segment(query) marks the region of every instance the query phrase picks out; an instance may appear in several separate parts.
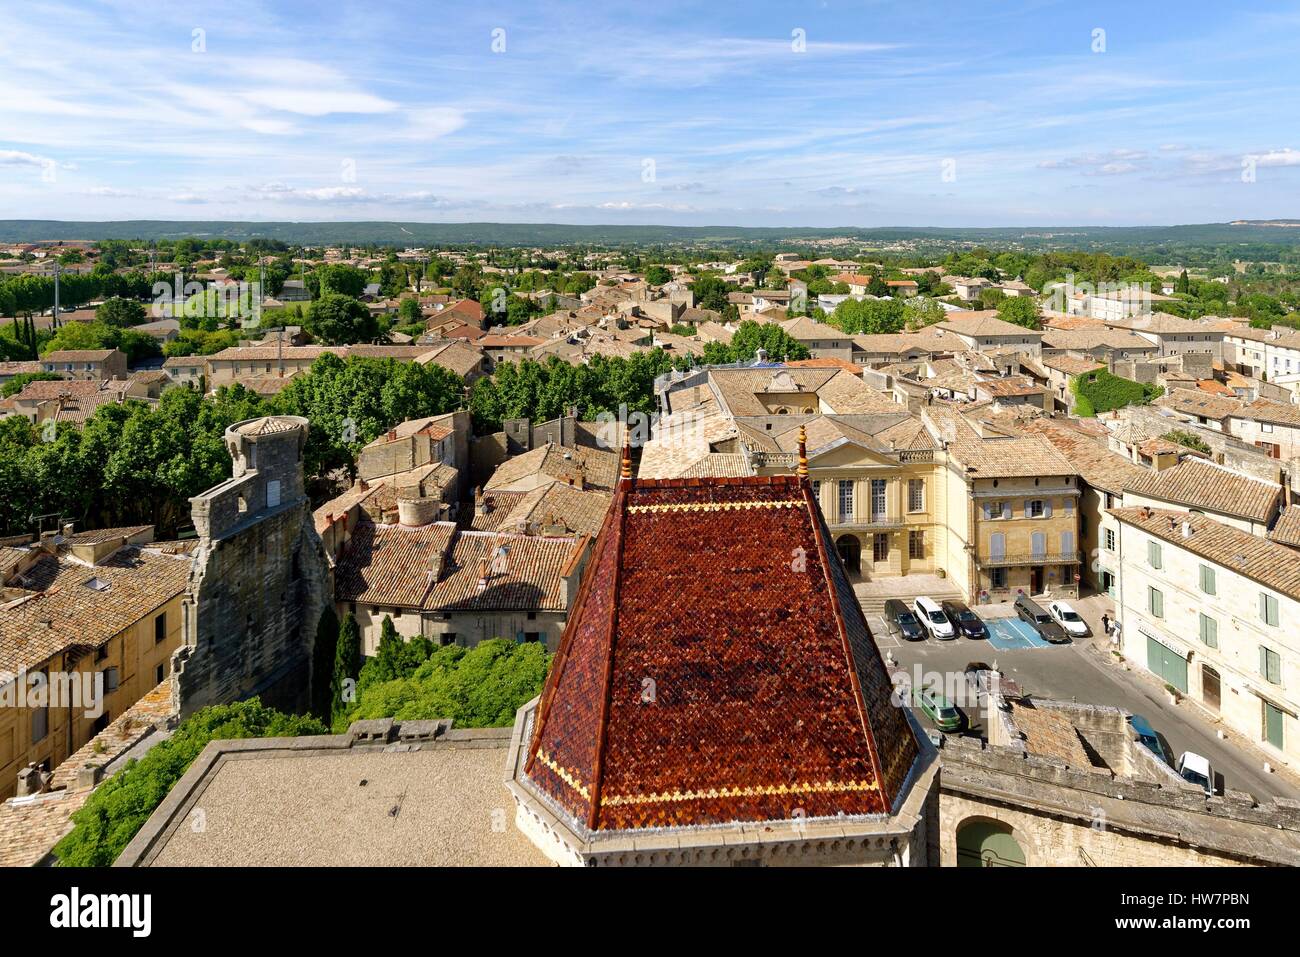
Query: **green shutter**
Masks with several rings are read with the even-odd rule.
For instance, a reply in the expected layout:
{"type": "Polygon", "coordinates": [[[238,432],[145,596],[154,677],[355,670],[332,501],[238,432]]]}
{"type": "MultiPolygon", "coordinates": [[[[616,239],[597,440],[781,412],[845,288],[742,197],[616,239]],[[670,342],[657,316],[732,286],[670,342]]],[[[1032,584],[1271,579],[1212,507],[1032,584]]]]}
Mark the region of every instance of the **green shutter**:
{"type": "Polygon", "coordinates": [[[1263,701],[1264,739],[1270,744],[1280,750],[1284,748],[1284,713],[1271,703],[1263,701]]]}

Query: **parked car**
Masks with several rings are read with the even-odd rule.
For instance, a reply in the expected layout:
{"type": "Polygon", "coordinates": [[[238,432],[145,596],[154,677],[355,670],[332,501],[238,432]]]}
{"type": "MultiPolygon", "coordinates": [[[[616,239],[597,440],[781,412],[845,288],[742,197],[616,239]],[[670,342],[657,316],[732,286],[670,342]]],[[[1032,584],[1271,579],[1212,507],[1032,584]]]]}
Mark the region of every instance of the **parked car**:
{"type": "Polygon", "coordinates": [[[1214,796],[1216,792],[1214,772],[1207,758],[1192,752],[1184,752],[1179,758],[1175,769],[1183,779],[1199,786],[1203,789],[1207,796],[1214,796]]]}
{"type": "Polygon", "coordinates": [[[1146,747],[1151,751],[1166,765],[1171,763],[1169,756],[1155,731],[1146,719],[1140,715],[1130,715],[1127,720],[1135,734],[1138,742],[1146,747]]]}
{"type": "Polygon", "coordinates": [[[1050,642],[1059,643],[1068,641],[1069,637],[1064,628],[1053,619],[1050,614],[1030,598],[1022,594],[1015,599],[1014,606],[1019,618],[1033,626],[1044,639],[1050,642]]]}
{"type": "Polygon", "coordinates": [[[1051,602],[1048,610],[1051,615],[1070,635],[1081,637],[1086,636],[1088,632],[1087,624],[1068,602],[1062,601],[1051,602]]]}
{"type": "Polygon", "coordinates": [[[914,599],[913,610],[932,637],[942,640],[952,639],[956,637],[956,631],[952,623],[937,603],[925,596],[921,596],[914,599]]]}
{"type": "Polygon", "coordinates": [[[964,602],[949,600],[941,603],[941,608],[960,634],[971,639],[987,638],[987,630],[983,622],[964,602]]]}
{"type": "Polygon", "coordinates": [[[922,640],[925,636],[925,630],[912,611],[905,602],[900,599],[890,599],[885,602],[883,615],[887,629],[891,635],[899,636],[908,641],[922,640]]]}
{"type": "Polygon", "coordinates": [[[914,701],[923,713],[931,719],[940,730],[947,732],[957,731],[962,727],[963,719],[960,711],[950,703],[942,693],[934,688],[925,688],[914,691],[914,701]]]}

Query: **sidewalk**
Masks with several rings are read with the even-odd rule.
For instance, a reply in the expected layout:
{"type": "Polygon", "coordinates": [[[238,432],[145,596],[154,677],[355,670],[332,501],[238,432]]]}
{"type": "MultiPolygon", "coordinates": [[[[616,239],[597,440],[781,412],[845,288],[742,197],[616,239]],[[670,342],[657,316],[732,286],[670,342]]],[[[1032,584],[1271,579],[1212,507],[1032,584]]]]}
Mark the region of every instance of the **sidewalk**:
{"type": "MultiPolygon", "coordinates": [[[[1125,676],[1135,684],[1167,700],[1164,681],[1137,662],[1116,657],[1118,649],[1100,627],[1101,614],[1114,615],[1114,603],[1107,595],[1095,593],[1072,603],[1076,610],[1087,621],[1092,633],[1091,637],[1079,640],[1077,644],[1090,652],[1094,661],[1125,676]]],[[[1280,778],[1296,789],[1300,789],[1300,769],[1284,763],[1277,756],[1265,752],[1239,730],[1224,723],[1222,717],[1189,695],[1179,695],[1177,703],[1169,706],[1190,720],[1209,725],[1212,732],[1224,732],[1223,743],[1239,753],[1242,759],[1262,769],[1266,762],[1273,768],[1272,775],[1280,778]]]]}

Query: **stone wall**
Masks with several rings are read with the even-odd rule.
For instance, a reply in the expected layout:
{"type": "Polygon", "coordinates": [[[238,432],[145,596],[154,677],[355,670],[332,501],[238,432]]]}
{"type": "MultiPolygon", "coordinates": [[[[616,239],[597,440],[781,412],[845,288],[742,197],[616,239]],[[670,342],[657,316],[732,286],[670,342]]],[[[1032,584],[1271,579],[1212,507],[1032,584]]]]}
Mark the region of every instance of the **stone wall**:
{"type": "Polygon", "coordinates": [[[184,641],[173,662],[177,700],[182,718],[207,705],[228,703],[259,695],[269,705],[295,711],[304,710],[309,699],[311,654],[318,620],[332,591],[329,568],[303,487],[301,455],[308,425],[304,418],[276,417],[235,424],[225,433],[235,464],[232,479],[191,500],[199,543],[193,554],[183,619],[184,641]]]}

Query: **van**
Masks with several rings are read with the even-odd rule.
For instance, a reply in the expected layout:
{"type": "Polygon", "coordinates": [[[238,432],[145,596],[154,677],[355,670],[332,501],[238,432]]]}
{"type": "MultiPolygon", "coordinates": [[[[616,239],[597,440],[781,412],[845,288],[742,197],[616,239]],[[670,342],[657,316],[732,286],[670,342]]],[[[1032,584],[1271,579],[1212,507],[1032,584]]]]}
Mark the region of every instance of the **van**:
{"type": "Polygon", "coordinates": [[[942,640],[952,639],[956,637],[956,631],[953,625],[937,602],[925,596],[918,596],[913,603],[913,609],[917,617],[934,638],[942,640]]]}
{"type": "Polygon", "coordinates": [[[1067,642],[1069,638],[1063,627],[1044,609],[1026,595],[1020,594],[1015,598],[1014,606],[1018,617],[1033,626],[1044,639],[1050,642],[1057,643],[1067,642]]]}

